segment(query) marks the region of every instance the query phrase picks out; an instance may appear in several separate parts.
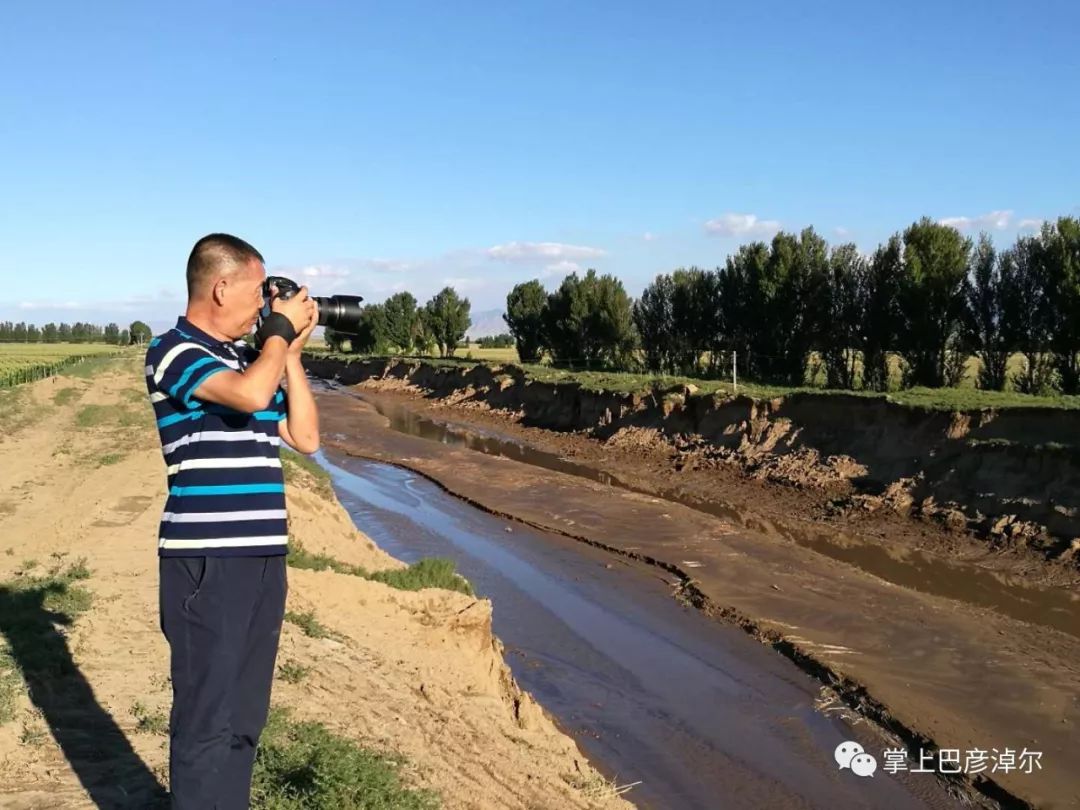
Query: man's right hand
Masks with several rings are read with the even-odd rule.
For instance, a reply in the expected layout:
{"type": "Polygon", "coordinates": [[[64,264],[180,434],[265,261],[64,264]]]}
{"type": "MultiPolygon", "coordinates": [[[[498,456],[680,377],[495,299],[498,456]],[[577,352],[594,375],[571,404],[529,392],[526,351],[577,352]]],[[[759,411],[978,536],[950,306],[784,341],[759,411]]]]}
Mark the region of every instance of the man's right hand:
{"type": "Polygon", "coordinates": [[[271,304],[272,311],[285,315],[293,326],[296,333],[300,334],[308,326],[313,315],[314,307],[309,297],[308,290],[305,285],[297,293],[287,300],[282,300],[275,294],[271,304]]]}

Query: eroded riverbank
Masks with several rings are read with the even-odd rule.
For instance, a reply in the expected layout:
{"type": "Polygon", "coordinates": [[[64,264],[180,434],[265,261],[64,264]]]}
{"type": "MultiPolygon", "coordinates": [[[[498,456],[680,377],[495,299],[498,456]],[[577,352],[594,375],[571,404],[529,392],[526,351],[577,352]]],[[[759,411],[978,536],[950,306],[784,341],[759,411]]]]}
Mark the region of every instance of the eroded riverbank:
{"type": "Polygon", "coordinates": [[[933,552],[1036,585],[1080,588],[1080,473],[1080,411],[1048,408],[971,409],[955,413],[876,397],[806,393],[767,399],[711,394],[686,385],[640,391],[590,390],[575,382],[539,381],[516,366],[458,365],[380,358],[341,359],[309,356],[304,361],[313,374],[386,392],[420,392],[432,405],[467,415],[472,424],[496,424],[516,434],[528,434],[526,442],[588,467],[615,473],[622,482],[651,493],[711,505],[721,503],[769,520],[796,514],[870,540],[888,537],[890,547],[933,552]]]}
{"type": "Polygon", "coordinates": [[[843,740],[858,738],[869,751],[888,743],[866,726],[853,730],[834,714],[818,712],[820,684],[731,626],[717,623],[672,599],[670,583],[651,566],[629,560],[615,561],[606,552],[495,517],[454,498],[433,483],[408,470],[352,457],[334,449],[323,457],[343,505],[379,546],[405,560],[434,555],[452,557],[479,593],[493,602],[493,630],[503,643],[516,680],[575,737],[592,762],[606,768],[616,784],[637,784],[626,796],[641,808],[778,808],[799,807],[894,808],[953,807],[953,802],[935,781],[908,777],[861,780],[837,769],[831,753],[843,740]]]}
{"type": "Polygon", "coordinates": [[[1070,587],[1038,584],[1025,577],[978,565],[976,559],[938,553],[921,547],[897,547],[832,526],[816,525],[810,521],[763,516],[758,512],[726,502],[692,497],[679,489],[630,483],[635,478],[624,469],[615,472],[528,444],[503,424],[478,423],[476,411],[456,415],[445,408],[425,409],[416,399],[397,392],[372,391],[361,388],[349,391],[386,417],[392,430],[536,466],[671,501],[714,516],[746,530],[778,537],[853,566],[893,584],[985,608],[1026,622],[1043,625],[1080,638],[1080,593],[1070,587]]]}
{"type": "Polygon", "coordinates": [[[1029,624],[979,607],[901,588],[779,537],[763,537],[702,511],[575,477],[385,430],[387,422],[361,403],[340,401],[324,408],[327,436],[354,434],[360,445],[351,451],[415,468],[456,494],[491,511],[596,544],[617,553],[657,563],[692,588],[701,609],[732,620],[771,643],[845,695],[848,702],[907,738],[909,745],[932,742],[947,748],[1039,748],[1043,770],[1033,774],[994,773],[992,783],[1039,806],[1073,806],[1080,794],[1068,764],[1077,739],[1077,639],[1059,631],[1029,624]]]}
{"type": "MultiPolygon", "coordinates": [[[[836,770],[833,749],[853,733],[840,719],[816,712],[819,684],[731,627],[713,622],[671,599],[671,587],[649,566],[626,560],[612,565],[610,555],[564,538],[505,521],[461,502],[414,472],[329,451],[326,458],[341,502],[381,547],[406,560],[425,555],[452,556],[480,594],[496,605],[491,625],[504,644],[515,678],[575,737],[591,760],[605,766],[618,784],[640,782],[627,797],[643,808],[786,807],[904,808],[951,807],[951,801],[932,780],[859,780],[836,770]]],[[[859,730],[867,749],[884,743],[877,735],[859,730]]]]}

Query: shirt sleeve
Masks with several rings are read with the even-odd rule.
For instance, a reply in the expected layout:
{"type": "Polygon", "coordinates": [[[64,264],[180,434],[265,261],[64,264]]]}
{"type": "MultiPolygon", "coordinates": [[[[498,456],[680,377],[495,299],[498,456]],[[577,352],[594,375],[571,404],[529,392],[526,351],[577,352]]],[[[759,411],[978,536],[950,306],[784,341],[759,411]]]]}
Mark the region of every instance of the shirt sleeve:
{"type": "Polygon", "coordinates": [[[159,390],[188,408],[193,409],[199,407],[199,401],[194,398],[194,391],[214,374],[230,369],[227,365],[204,348],[194,343],[179,343],[161,354],[156,363],[151,363],[153,370],[153,380],[159,390]]]}

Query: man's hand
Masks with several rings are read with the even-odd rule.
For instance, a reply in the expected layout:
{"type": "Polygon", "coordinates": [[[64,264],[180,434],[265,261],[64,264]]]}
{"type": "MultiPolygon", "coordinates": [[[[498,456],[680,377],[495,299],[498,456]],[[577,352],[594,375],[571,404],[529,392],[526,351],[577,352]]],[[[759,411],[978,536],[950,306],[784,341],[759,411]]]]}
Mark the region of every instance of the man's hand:
{"type": "Polygon", "coordinates": [[[302,331],[298,331],[297,337],[293,340],[288,349],[288,355],[293,358],[299,358],[307,342],[313,331],[318,324],[317,305],[314,300],[309,299],[306,302],[309,308],[310,318],[307,326],[302,331]]]}
{"type": "Polygon", "coordinates": [[[314,319],[316,306],[314,301],[310,299],[307,287],[303,286],[293,297],[283,301],[277,294],[276,287],[271,304],[272,311],[285,315],[291,323],[298,336],[306,332],[310,334],[309,326],[314,319]]]}

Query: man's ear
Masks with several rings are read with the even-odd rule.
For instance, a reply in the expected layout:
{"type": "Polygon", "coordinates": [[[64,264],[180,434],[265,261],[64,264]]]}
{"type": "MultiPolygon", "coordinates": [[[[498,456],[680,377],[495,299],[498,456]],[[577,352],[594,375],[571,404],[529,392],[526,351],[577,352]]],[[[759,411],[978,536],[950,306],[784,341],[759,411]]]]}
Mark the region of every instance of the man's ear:
{"type": "Polygon", "coordinates": [[[222,305],[224,302],[228,281],[225,277],[220,277],[214,284],[211,290],[211,297],[215,304],[222,305]]]}

